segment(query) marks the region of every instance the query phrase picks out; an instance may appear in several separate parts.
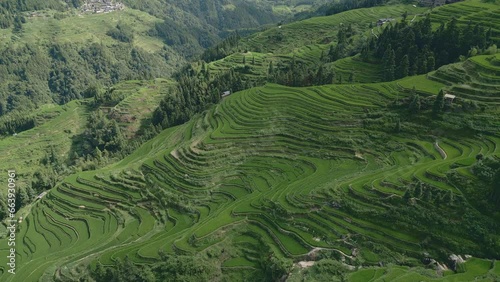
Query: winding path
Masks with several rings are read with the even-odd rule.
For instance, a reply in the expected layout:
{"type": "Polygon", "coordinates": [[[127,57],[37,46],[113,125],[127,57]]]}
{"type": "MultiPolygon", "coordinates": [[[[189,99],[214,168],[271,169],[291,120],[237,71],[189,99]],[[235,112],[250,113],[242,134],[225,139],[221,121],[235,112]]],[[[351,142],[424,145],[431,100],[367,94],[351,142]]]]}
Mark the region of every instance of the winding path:
{"type": "Polygon", "coordinates": [[[448,159],[447,158],[447,154],[439,145],[437,141],[434,144],[435,149],[438,151],[443,159],[444,160],[448,159]]]}

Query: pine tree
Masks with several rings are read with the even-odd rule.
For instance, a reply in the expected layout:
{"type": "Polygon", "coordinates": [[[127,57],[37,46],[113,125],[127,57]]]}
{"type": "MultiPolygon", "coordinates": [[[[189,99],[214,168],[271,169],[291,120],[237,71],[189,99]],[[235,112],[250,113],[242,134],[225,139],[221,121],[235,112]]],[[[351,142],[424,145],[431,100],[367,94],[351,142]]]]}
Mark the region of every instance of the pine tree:
{"type": "Polygon", "coordinates": [[[428,55],[427,60],[427,72],[430,72],[434,70],[435,68],[435,59],[433,54],[432,52],[428,55]]]}
{"type": "Polygon", "coordinates": [[[361,51],[361,55],[360,56],[363,61],[367,61],[369,59],[370,55],[370,44],[366,44],[362,49],[361,51]]]}
{"type": "Polygon", "coordinates": [[[429,187],[425,187],[425,189],[423,189],[423,194],[422,199],[427,202],[432,202],[433,196],[432,191],[429,187]]]}
{"type": "Polygon", "coordinates": [[[320,65],[316,73],[315,82],[314,84],[319,85],[323,84],[324,70],[324,69],[323,65],[320,65]]]}
{"type": "Polygon", "coordinates": [[[400,71],[401,69],[399,76],[401,78],[408,76],[409,72],[409,60],[408,55],[404,55],[402,59],[401,64],[400,71]]]}
{"type": "Polygon", "coordinates": [[[394,50],[391,49],[388,63],[387,78],[388,81],[390,81],[394,80],[395,70],[395,55],[394,50]]]}
{"type": "Polygon", "coordinates": [[[103,158],[101,150],[97,147],[95,147],[94,154],[95,157],[99,163],[102,161],[102,156],[103,158]]]}
{"type": "Polygon", "coordinates": [[[27,204],[28,198],[26,191],[23,189],[17,189],[15,196],[15,211],[17,212],[21,208],[27,204]]]}
{"type": "Polygon", "coordinates": [[[23,27],[22,24],[22,17],[18,15],[14,19],[14,26],[13,31],[14,33],[18,33],[22,32],[23,27]]]}
{"type": "Polygon", "coordinates": [[[422,196],[422,184],[420,181],[415,184],[414,195],[414,197],[419,198],[422,196]]]}
{"type": "Polygon", "coordinates": [[[493,202],[498,206],[500,206],[500,169],[498,169],[493,178],[492,192],[491,194],[493,202]]]}
{"type": "Polygon", "coordinates": [[[444,194],[443,199],[444,204],[449,205],[453,205],[454,199],[454,195],[452,191],[450,190],[446,190],[448,191],[444,194]]]}
{"type": "Polygon", "coordinates": [[[416,114],[420,112],[421,107],[421,103],[420,98],[418,94],[415,94],[412,99],[411,104],[410,102],[409,109],[411,114],[416,114]]]}
{"type": "Polygon", "coordinates": [[[269,64],[268,71],[268,75],[272,75],[274,72],[273,63],[272,60],[269,64]]]}
{"type": "Polygon", "coordinates": [[[331,45],[328,52],[328,57],[329,61],[332,61],[332,58],[335,51],[335,47],[332,45],[331,45]]]}
{"type": "Polygon", "coordinates": [[[342,58],[342,44],[338,43],[335,47],[331,46],[328,54],[329,58],[329,61],[332,62],[337,60],[341,58],[342,58]]]}
{"type": "Polygon", "coordinates": [[[382,59],[383,61],[384,73],[384,77],[385,81],[390,81],[394,80],[395,66],[395,53],[390,44],[389,44],[386,50],[382,59]]]}
{"type": "Polygon", "coordinates": [[[401,120],[398,118],[396,121],[395,132],[399,133],[400,131],[401,133],[401,120]]]}
{"type": "Polygon", "coordinates": [[[443,111],[444,107],[444,91],[442,90],[441,89],[439,93],[436,97],[435,101],[433,105],[433,116],[436,117],[443,111]]]}
{"type": "Polygon", "coordinates": [[[411,198],[411,194],[410,189],[406,189],[406,190],[402,198],[405,203],[407,203],[410,198],[411,198]]]}
{"type": "Polygon", "coordinates": [[[418,74],[425,74],[427,71],[427,58],[426,58],[421,54],[418,59],[418,74]]]}

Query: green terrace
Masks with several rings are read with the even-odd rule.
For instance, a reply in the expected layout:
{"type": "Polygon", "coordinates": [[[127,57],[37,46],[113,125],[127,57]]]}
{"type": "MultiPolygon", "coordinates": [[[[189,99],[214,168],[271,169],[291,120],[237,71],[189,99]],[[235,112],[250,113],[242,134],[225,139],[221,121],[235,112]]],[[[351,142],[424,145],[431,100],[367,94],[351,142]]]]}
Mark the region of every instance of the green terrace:
{"type": "MultiPolygon", "coordinates": [[[[429,80],[429,85],[422,85],[417,81],[427,81],[425,77],[411,77],[390,83],[293,88],[272,84],[235,93],[186,124],[168,129],[120,162],[100,170],[72,175],[32,206],[21,226],[19,236],[24,242],[18,246],[19,269],[15,279],[50,279],[56,269],[62,276],[71,276],[71,268],[84,261],[108,265],[127,256],[136,263],[146,263],[159,257],[159,252],[185,254],[200,252],[223,244],[237,251],[222,264],[227,272],[242,268],[255,269],[257,261],[255,250],[259,244],[266,244],[279,256],[303,260],[309,252],[317,248],[350,255],[356,237],[414,257],[429,248],[438,248],[440,242],[421,244],[431,231],[472,247],[475,243],[455,230],[440,230],[433,226],[419,231],[403,218],[398,228],[377,217],[400,205],[408,183],[418,180],[426,184],[432,193],[443,195],[450,191],[459,202],[463,199],[461,191],[447,183],[445,174],[455,163],[463,164],[458,172],[467,177],[471,174],[463,168],[473,164],[476,154],[481,153],[485,156],[498,156],[498,136],[464,136],[460,138],[440,138],[437,144],[430,138],[414,139],[403,135],[387,135],[363,126],[367,111],[383,108],[395,100],[408,98],[408,89],[415,85],[418,91],[429,95],[445,85],[429,80]],[[398,146],[399,150],[390,150],[387,146],[398,146]],[[336,200],[348,209],[336,206],[336,200]],[[436,146],[446,153],[445,159],[436,146]]],[[[351,279],[403,279],[417,275],[406,268],[394,266],[388,273],[369,268],[353,274],[351,279]]],[[[114,108],[123,113],[126,105],[135,104],[138,100],[132,94],[114,108]]],[[[138,91],[141,98],[156,85],[167,82],[157,81],[138,91]]],[[[365,247],[363,253],[375,263],[377,255],[365,247]]],[[[424,206],[429,204],[416,196],[413,200],[424,206]]],[[[132,81],[122,91],[136,87],[132,81]]],[[[469,261],[467,267],[475,270],[474,261],[469,261]]],[[[442,206],[442,211],[449,211],[450,207],[442,206]]],[[[481,62],[481,56],[470,60],[481,62]]],[[[6,281],[12,281],[13,277],[5,276],[6,281]]]]}

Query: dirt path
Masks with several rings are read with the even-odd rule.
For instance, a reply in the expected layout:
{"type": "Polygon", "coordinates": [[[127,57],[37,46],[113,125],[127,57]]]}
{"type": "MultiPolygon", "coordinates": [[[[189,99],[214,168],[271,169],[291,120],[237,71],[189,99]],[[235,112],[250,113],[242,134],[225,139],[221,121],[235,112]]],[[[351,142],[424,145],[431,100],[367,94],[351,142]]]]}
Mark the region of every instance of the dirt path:
{"type": "Polygon", "coordinates": [[[434,144],[434,148],[438,151],[443,159],[444,160],[448,159],[447,158],[447,154],[439,145],[437,141],[434,144]]]}
{"type": "Polygon", "coordinates": [[[331,250],[339,252],[339,253],[348,258],[352,259],[354,258],[350,255],[348,255],[341,251],[337,249],[331,248],[323,248],[317,247],[313,249],[306,255],[310,256],[316,252],[320,251],[321,250],[331,250]]]}

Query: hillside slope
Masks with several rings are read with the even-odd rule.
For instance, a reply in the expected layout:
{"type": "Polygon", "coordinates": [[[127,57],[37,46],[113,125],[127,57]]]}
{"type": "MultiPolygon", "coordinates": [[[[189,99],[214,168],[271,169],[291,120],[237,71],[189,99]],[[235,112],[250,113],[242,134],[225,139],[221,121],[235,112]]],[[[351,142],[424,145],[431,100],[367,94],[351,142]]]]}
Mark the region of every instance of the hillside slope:
{"type": "MultiPolygon", "coordinates": [[[[384,66],[376,60],[365,62],[357,54],[371,36],[380,35],[384,28],[373,30],[367,27],[379,18],[398,17],[410,9],[409,18],[428,10],[410,5],[392,5],[351,11],[275,27],[236,41],[227,57],[209,62],[195,63],[180,72],[179,86],[188,90],[163,103],[178,109],[164,112],[163,118],[172,120],[194,102],[197,109],[189,121],[166,129],[122,160],[101,169],[71,174],[40,199],[36,199],[21,211],[16,245],[17,275],[8,274],[7,257],[0,258],[0,281],[109,281],[114,278],[125,281],[183,280],[216,281],[276,281],[284,277],[292,281],[423,281],[499,280],[500,250],[500,100],[500,56],[493,47],[462,56],[455,62],[427,73],[381,83],[384,66]],[[339,75],[357,74],[346,82],[338,78],[318,86],[290,87],[268,82],[272,64],[300,66],[309,71],[323,64],[326,51],[338,45],[345,32],[349,32],[346,58],[325,62],[339,75]],[[263,85],[230,94],[215,105],[199,103],[213,93],[219,97],[221,88],[209,88],[210,78],[229,69],[228,85],[236,78],[241,86],[251,80],[263,85]]],[[[75,100],[64,107],[52,105],[44,125],[1,140],[0,145],[11,146],[21,140],[26,147],[10,155],[5,151],[5,160],[23,163],[22,154],[35,158],[41,145],[28,139],[67,148],[69,136],[77,133],[86,113],[75,100]],[[57,140],[43,139],[52,132],[57,140]]],[[[160,100],[171,92],[161,90],[172,85],[169,81],[158,80],[145,83],[130,81],[115,87],[127,97],[118,104],[105,108],[132,137],[160,100]]],[[[143,32],[154,24],[156,30],[167,22],[129,8],[119,12],[103,15],[113,22],[115,15],[137,15],[128,23],[134,31],[134,39],[122,45],[155,53],[155,38],[143,32]],[[150,40],[135,40],[141,34],[150,40]]],[[[457,7],[471,15],[488,14],[495,39],[498,33],[495,16],[485,10],[499,5],[471,0],[434,9],[430,17],[435,29],[455,13],[448,12],[457,7]]],[[[102,31],[96,32],[106,46],[116,47],[115,41],[102,31]]],[[[60,39],[74,37],[72,29],[61,26],[60,39]]],[[[0,249],[8,253],[8,233],[4,229],[0,249]]],[[[51,51],[55,60],[64,61],[67,56],[56,48],[51,51]]],[[[24,28],[47,29],[42,23],[24,28]]],[[[458,25],[465,26],[466,16],[460,16],[458,25]]],[[[139,67],[152,68],[146,60],[139,67]]],[[[99,15],[82,15],[82,25],[86,18],[99,15]]],[[[89,20],[85,26],[98,29],[89,20]]],[[[24,168],[27,174],[36,166],[24,168]]]]}
{"type": "Polygon", "coordinates": [[[0,26],[0,116],[10,112],[28,110],[52,102],[62,104],[81,98],[89,85],[109,86],[123,80],[168,77],[186,63],[186,58],[192,58],[236,30],[246,33],[252,32],[267,24],[275,23],[291,15],[296,11],[314,8],[314,1],[219,1],[162,1],[158,0],[138,1],[123,1],[125,8],[105,13],[95,13],[82,10],[82,5],[97,1],[45,1],[41,3],[34,1],[9,1],[0,3],[0,13],[3,17],[0,26]]]}
{"type": "MultiPolygon", "coordinates": [[[[426,125],[410,120],[404,121],[399,135],[384,126],[399,110],[386,107],[397,99],[404,100],[409,94],[401,85],[414,85],[423,96],[429,90],[410,78],[393,83],[302,88],[289,88],[272,84],[233,94],[218,105],[184,125],[168,129],[121,162],[105,169],[71,176],[34,205],[21,226],[19,236],[24,240],[18,251],[19,267],[17,276],[3,275],[2,280],[11,281],[57,276],[76,277],[77,265],[96,260],[104,266],[126,256],[134,262],[145,262],[159,257],[159,252],[185,254],[230,251],[218,265],[228,274],[242,268],[259,269],[260,258],[251,251],[259,244],[267,245],[277,257],[308,260],[307,252],[317,248],[341,254],[352,263],[360,258],[370,264],[385,260],[404,252],[410,261],[418,259],[424,251],[439,258],[439,250],[477,255],[498,257],[500,249],[484,245],[473,234],[462,231],[479,223],[487,230],[488,240],[498,241],[498,232],[489,215],[478,213],[468,193],[459,188],[448,175],[454,170],[461,177],[471,177],[468,169],[475,161],[475,154],[498,157],[498,125],[492,135],[480,136],[472,132],[462,131],[437,134],[436,127],[444,131],[447,125],[439,122],[426,125]],[[424,183],[424,196],[413,193],[410,205],[405,202],[405,192],[417,182],[424,183]],[[417,215],[413,209],[424,211],[441,223],[425,223],[427,219],[417,215]],[[435,137],[448,156],[444,159],[434,147],[435,137]],[[458,223],[453,218],[466,216],[470,220],[458,223]],[[358,258],[350,256],[354,249],[362,250],[358,258]],[[437,204],[444,195],[454,196],[437,204]]],[[[493,123],[498,122],[498,109],[487,110],[493,123]]],[[[448,118],[461,120],[460,115],[450,113],[448,118]]],[[[434,83],[432,93],[445,85],[434,83]]]]}

